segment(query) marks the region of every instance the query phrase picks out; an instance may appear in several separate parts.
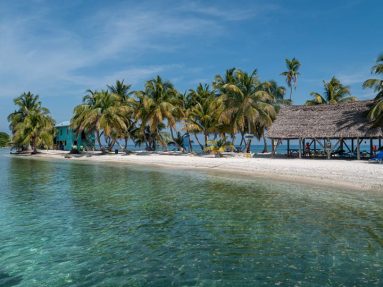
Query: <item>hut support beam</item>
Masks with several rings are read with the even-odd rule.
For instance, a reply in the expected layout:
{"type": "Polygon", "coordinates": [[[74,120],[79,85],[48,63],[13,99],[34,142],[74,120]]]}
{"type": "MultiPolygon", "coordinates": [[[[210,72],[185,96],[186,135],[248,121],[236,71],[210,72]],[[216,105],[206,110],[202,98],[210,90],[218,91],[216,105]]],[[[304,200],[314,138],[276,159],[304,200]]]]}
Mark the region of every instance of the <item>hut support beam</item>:
{"type": "Polygon", "coordinates": [[[382,146],[382,138],[379,138],[379,150],[382,146]]]}
{"type": "Polygon", "coordinates": [[[302,158],[302,138],[299,138],[299,158],[302,158]]]}
{"type": "Polygon", "coordinates": [[[351,146],[352,152],[355,152],[354,143],[354,139],[351,139],[351,146]]]}
{"type": "Polygon", "coordinates": [[[276,156],[275,155],[275,139],[273,139],[271,140],[272,148],[272,157],[276,156]]]}
{"type": "Polygon", "coordinates": [[[374,157],[373,156],[373,140],[374,139],[370,138],[370,158],[374,157]]]}
{"type": "Polygon", "coordinates": [[[290,154],[290,139],[287,139],[287,155],[289,158],[290,154]]]}
{"type": "Polygon", "coordinates": [[[353,152],[347,144],[345,140],[344,143],[344,144],[349,152],[353,152]]]}
{"type": "Polygon", "coordinates": [[[357,140],[357,160],[360,160],[360,141],[358,137],[357,140]]]}
{"type": "Polygon", "coordinates": [[[318,155],[317,154],[317,150],[316,139],[312,140],[314,141],[314,156],[318,155]]]}

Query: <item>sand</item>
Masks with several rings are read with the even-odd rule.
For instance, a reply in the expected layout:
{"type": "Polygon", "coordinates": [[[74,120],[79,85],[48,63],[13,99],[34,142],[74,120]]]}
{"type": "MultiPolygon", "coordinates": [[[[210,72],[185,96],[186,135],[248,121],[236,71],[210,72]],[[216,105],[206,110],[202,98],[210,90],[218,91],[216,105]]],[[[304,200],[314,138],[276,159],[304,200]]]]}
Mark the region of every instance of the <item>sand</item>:
{"type": "Polygon", "coordinates": [[[208,170],[222,173],[228,176],[239,174],[248,176],[272,178],[282,180],[310,183],[320,185],[337,186],[362,191],[371,190],[383,192],[383,164],[371,163],[367,161],[358,161],[314,159],[294,159],[260,158],[230,157],[219,158],[177,154],[137,153],[128,155],[122,154],[114,154],[102,155],[95,153],[90,155],[72,156],[69,160],[64,157],[69,153],[60,151],[42,151],[40,154],[31,156],[31,158],[60,159],[74,161],[109,162],[111,163],[116,162],[131,165],[143,165],[158,166],[166,168],[178,169],[185,169],[208,170]]]}

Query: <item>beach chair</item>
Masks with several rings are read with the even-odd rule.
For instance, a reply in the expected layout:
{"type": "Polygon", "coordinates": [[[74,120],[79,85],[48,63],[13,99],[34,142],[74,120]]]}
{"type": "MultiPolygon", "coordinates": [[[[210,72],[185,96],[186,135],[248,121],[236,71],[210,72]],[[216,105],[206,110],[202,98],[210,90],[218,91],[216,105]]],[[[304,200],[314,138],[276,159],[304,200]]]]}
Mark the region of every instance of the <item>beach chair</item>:
{"type": "Polygon", "coordinates": [[[371,162],[375,162],[382,163],[383,161],[383,151],[379,151],[374,158],[370,159],[371,162]]]}

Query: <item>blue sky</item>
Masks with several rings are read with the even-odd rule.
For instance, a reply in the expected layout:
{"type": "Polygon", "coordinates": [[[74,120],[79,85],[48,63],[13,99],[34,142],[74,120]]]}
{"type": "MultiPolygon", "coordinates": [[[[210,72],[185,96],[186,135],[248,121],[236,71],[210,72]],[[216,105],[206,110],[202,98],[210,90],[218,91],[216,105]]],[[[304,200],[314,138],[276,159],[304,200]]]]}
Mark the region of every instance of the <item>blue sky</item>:
{"type": "Polygon", "coordinates": [[[322,92],[322,81],[330,79],[334,74],[351,87],[352,94],[361,99],[373,98],[373,92],[361,89],[361,83],[370,76],[370,69],[379,53],[383,52],[382,21],[383,1],[378,0],[310,1],[306,0],[296,1],[148,1],[54,1],[35,0],[23,1],[5,1],[0,1],[0,130],[7,130],[6,116],[15,109],[11,100],[26,90],[40,95],[43,104],[49,108],[57,122],[69,119],[74,106],[80,103],[86,89],[100,89],[118,79],[124,79],[128,83],[132,83],[134,89],[141,89],[145,81],[158,74],[174,83],[181,92],[194,87],[200,82],[210,83],[216,74],[222,74],[227,68],[236,67],[249,71],[256,68],[262,80],[276,79],[282,85],[285,81],[279,74],[285,70],[284,58],[298,57],[302,64],[298,87],[293,97],[296,103],[303,103],[312,91],[322,92]]]}

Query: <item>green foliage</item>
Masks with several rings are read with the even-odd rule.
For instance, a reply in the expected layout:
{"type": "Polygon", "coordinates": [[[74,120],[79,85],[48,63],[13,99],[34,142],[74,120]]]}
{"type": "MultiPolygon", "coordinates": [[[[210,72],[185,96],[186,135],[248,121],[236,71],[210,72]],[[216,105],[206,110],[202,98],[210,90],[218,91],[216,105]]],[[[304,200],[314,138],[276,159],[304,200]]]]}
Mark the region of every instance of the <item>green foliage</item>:
{"type": "MultiPolygon", "coordinates": [[[[368,115],[369,119],[373,121],[376,126],[383,127],[383,79],[374,78],[366,80],[363,84],[363,88],[371,88],[377,93],[375,97],[374,104],[371,109],[368,115]]],[[[376,65],[373,66],[371,70],[372,74],[377,75],[375,76],[383,75],[383,53],[376,59],[376,65]]]]}
{"type": "Polygon", "coordinates": [[[351,96],[349,87],[344,85],[334,76],[329,82],[323,81],[324,85],[324,94],[316,93],[318,92],[313,92],[310,94],[314,99],[306,101],[306,105],[311,105],[332,104],[343,103],[357,101],[356,97],[351,96]]]}
{"type": "Polygon", "coordinates": [[[48,109],[44,108],[39,100],[39,96],[28,92],[16,98],[13,103],[19,108],[8,116],[8,120],[10,124],[10,128],[12,132],[12,142],[13,146],[22,150],[27,150],[30,146],[35,154],[38,148],[47,148],[53,146],[54,128],[54,121],[51,117],[48,109]]]}
{"type": "Polygon", "coordinates": [[[7,133],[3,132],[0,132],[0,147],[5,147],[9,145],[10,143],[10,137],[7,133]]]}
{"type": "Polygon", "coordinates": [[[301,65],[299,61],[295,58],[291,59],[285,59],[287,69],[288,70],[280,74],[285,77],[286,81],[287,84],[290,89],[290,99],[289,97],[290,103],[292,100],[292,94],[293,88],[296,89],[297,85],[298,77],[300,74],[298,71],[301,65]]]}
{"type": "Polygon", "coordinates": [[[218,140],[208,141],[208,146],[204,148],[205,153],[206,152],[215,154],[217,156],[221,156],[222,153],[226,151],[233,151],[234,149],[234,145],[230,142],[226,140],[226,137],[225,137],[218,140]]]}

